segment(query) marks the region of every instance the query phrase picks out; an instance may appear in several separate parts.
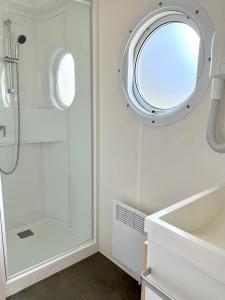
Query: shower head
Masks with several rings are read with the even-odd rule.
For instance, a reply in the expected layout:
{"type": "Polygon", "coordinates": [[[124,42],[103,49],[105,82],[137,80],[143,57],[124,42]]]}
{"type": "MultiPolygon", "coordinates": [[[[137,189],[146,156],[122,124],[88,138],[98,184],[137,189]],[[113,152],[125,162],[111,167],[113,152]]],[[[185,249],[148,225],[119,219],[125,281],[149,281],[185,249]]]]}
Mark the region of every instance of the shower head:
{"type": "Polygon", "coordinates": [[[18,43],[20,44],[24,44],[26,41],[26,36],[24,35],[20,35],[17,40],[18,43]]]}
{"type": "Polygon", "coordinates": [[[18,35],[17,41],[15,45],[15,58],[19,60],[19,45],[24,44],[26,41],[26,36],[24,35],[20,35],[19,37],[18,35]]]}

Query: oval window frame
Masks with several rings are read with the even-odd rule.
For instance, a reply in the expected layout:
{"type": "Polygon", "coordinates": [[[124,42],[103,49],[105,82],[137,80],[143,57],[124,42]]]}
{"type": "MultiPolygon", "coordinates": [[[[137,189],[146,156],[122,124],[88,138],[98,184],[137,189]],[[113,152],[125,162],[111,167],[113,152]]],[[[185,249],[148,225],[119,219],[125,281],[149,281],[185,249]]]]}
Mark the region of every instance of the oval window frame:
{"type": "Polygon", "coordinates": [[[74,102],[76,95],[76,72],[75,61],[74,57],[72,53],[66,49],[62,48],[61,48],[56,51],[52,57],[49,67],[49,78],[50,96],[53,103],[55,107],[61,110],[64,110],[70,108],[74,102]],[[60,66],[61,63],[64,57],[69,54],[72,56],[74,63],[74,96],[71,105],[66,105],[64,101],[62,101],[59,91],[58,82],[58,74],[60,66]]]}
{"type": "Polygon", "coordinates": [[[187,4],[177,0],[166,0],[161,2],[155,1],[150,12],[141,19],[130,31],[125,45],[119,70],[121,75],[122,87],[126,106],[142,123],[153,126],[164,126],[172,124],[182,119],[190,113],[199,104],[206,92],[210,84],[210,79],[209,74],[211,58],[211,45],[214,32],[214,26],[210,17],[204,8],[194,1],[189,0],[187,4]],[[179,21],[192,27],[200,36],[200,48],[199,63],[196,87],[193,93],[183,102],[179,105],[170,109],[159,109],[148,104],[140,95],[137,90],[136,75],[135,76],[136,66],[136,61],[138,54],[142,47],[145,40],[159,27],[164,25],[169,22],[179,21]]]}

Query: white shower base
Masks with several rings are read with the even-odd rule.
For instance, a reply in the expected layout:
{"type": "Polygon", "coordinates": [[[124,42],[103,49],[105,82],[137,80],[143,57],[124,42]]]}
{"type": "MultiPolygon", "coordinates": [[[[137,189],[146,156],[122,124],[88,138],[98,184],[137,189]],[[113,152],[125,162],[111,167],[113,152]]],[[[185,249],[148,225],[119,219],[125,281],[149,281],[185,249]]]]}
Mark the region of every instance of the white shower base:
{"type": "Polygon", "coordinates": [[[53,219],[44,219],[37,222],[29,224],[25,226],[19,227],[6,233],[7,245],[8,267],[8,272],[10,277],[11,277],[48,259],[52,258],[57,255],[61,254],[77,246],[83,242],[71,229],[71,228],[64,224],[53,219]],[[35,235],[22,239],[16,234],[26,230],[31,230],[35,235]]]}

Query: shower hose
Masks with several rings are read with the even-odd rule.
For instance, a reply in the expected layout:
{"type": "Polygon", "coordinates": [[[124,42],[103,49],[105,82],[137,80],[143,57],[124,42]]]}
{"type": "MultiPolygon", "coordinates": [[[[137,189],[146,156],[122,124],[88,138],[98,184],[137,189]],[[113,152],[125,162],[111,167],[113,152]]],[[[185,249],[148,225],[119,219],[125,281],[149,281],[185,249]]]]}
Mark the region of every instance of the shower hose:
{"type": "MultiPolygon", "coordinates": [[[[16,77],[17,95],[17,140],[18,138],[17,143],[16,156],[16,160],[14,165],[11,170],[8,171],[1,168],[0,167],[0,172],[5,175],[10,175],[13,173],[14,173],[17,168],[19,161],[20,155],[21,137],[21,115],[20,96],[20,91],[19,72],[19,67],[17,62],[16,67],[16,77]]],[[[14,100],[15,98],[15,93],[14,95],[14,100]]]]}

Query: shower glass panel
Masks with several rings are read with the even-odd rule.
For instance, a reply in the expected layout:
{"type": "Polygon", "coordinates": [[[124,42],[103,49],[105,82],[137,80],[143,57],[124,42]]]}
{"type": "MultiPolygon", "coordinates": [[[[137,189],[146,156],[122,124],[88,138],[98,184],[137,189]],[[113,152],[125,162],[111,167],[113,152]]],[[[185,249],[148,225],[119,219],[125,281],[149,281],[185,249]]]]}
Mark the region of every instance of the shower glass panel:
{"type": "MultiPolygon", "coordinates": [[[[13,78],[10,77],[8,64],[1,58],[7,56],[8,39],[4,21],[9,19],[11,23],[12,44],[14,48],[19,35],[26,35],[26,41],[19,49],[19,68],[21,104],[21,144],[19,164],[15,172],[11,176],[1,175],[4,209],[1,213],[5,233],[4,240],[4,247],[7,275],[8,279],[61,255],[67,253],[93,239],[92,168],[93,145],[92,130],[92,95],[91,72],[92,68],[91,55],[91,5],[85,1],[81,3],[70,0],[48,0],[44,1],[28,0],[0,0],[0,49],[1,53],[0,72],[0,126],[5,126],[5,136],[0,129],[0,167],[8,170],[15,164],[17,140],[17,109],[18,91],[9,94],[8,86],[9,78],[17,83],[14,64],[12,64],[13,78]],[[50,71],[50,64],[54,56],[61,48],[71,54],[74,60],[74,76],[68,76],[62,80],[68,85],[75,86],[75,97],[71,106],[60,109],[55,105],[51,95],[49,82],[58,76],[50,71]],[[68,83],[67,80],[75,80],[75,85],[68,83]]],[[[71,65],[68,72],[72,74],[71,65]]]]}

